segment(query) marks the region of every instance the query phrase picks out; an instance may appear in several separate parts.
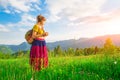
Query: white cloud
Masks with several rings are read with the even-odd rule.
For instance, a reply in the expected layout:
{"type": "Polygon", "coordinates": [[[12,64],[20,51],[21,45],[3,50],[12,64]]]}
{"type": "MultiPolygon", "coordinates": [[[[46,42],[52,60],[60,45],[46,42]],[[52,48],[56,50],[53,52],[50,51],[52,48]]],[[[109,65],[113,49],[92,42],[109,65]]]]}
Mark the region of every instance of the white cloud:
{"type": "MultiPolygon", "coordinates": [[[[11,37],[9,40],[9,38],[5,39],[0,39],[0,44],[12,45],[15,44],[13,45],[18,45],[25,41],[24,39],[12,39],[15,37],[11,37]]],[[[16,36],[17,38],[19,37],[17,36],[16,36]]]]}
{"type": "MultiPolygon", "coordinates": [[[[16,13],[24,12],[28,12],[34,10],[34,6],[33,5],[37,5],[35,4],[40,5],[40,0],[0,0],[0,6],[4,7],[3,8],[8,10],[9,8],[11,12],[18,12],[16,13]]],[[[37,9],[40,9],[38,6],[37,9]]],[[[35,7],[36,7],[37,6],[35,6],[35,7]]]]}
{"type": "Polygon", "coordinates": [[[9,6],[8,0],[0,0],[0,6],[4,6],[2,7],[7,8],[8,4],[9,6]]]}
{"type": "Polygon", "coordinates": [[[24,37],[25,33],[23,32],[21,32],[17,30],[16,31],[4,32],[0,32],[0,44],[19,44],[25,41],[25,38],[24,37]]]}
{"type": "Polygon", "coordinates": [[[40,12],[41,8],[37,5],[35,5],[35,9],[39,10],[40,12]]]}
{"type": "Polygon", "coordinates": [[[29,2],[24,0],[25,1],[21,0],[17,1],[19,0],[15,0],[13,1],[9,0],[10,5],[16,9],[21,11],[28,12],[30,10],[30,6],[26,3],[29,2]]]}
{"type": "Polygon", "coordinates": [[[51,22],[55,22],[60,19],[60,17],[56,15],[50,15],[48,19],[49,24],[51,22]]]}
{"type": "Polygon", "coordinates": [[[17,10],[13,10],[17,13],[21,13],[21,11],[16,9],[17,10]]]}
{"type": "Polygon", "coordinates": [[[11,31],[4,26],[5,25],[0,24],[0,32],[8,32],[11,31]]]}
{"type": "Polygon", "coordinates": [[[21,20],[19,22],[15,23],[10,23],[3,25],[5,26],[2,25],[0,25],[0,29],[1,27],[0,31],[9,31],[4,27],[6,26],[8,28],[12,30],[20,31],[25,32],[27,30],[32,28],[35,23],[36,20],[34,16],[28,14],[24,14],[21,16],[21,20]],[[24,27],[24,31],[23,29],[24,27]]]}
{"type": "Polygon", "coordinates": [[[21,32],[25,32],[27,30],[23,28],[20,28],[19,31],[21,32]]]}
{"type": "Polygon", "coordinates": [[[26,27],[27,25],[27,27],[32,26],[35,22],[36,21],[34,17],[34,16],[27,14],[23,14],[21,18],[22,18],[21,21],[20,21],[15,25],[21,26],[19,27],[24,26],[26,27]]]}
{"type": "MultiPolygon", "coordinates": [[[[74,20],[87,16],[92,15],[99,14],[102,6],[106,1],[107,0],[91,0],[93,1],[89,0],[68,0],[70,1],[64,0],[46,0],[46,2],[48,5],[48,10],[50,11],[50,15],[52,16],[56,16],[60,18],[61,16],[61,18],[64,17],[62,18],[66,17],[70,20],[74,20]]],[[[56,21],[55,19],[54,21],[56,21]]]]}
{"type": "Polygon", "coordinates": [[[34,16],[27,14],[26,14],[22,15],[21,19],[22,18],[20,22],[17,23],[18,26],[24,26],[27,27],[25,26],[29,27],[33,25],[35,23],[36,19],[35,20],[34,16]]]}
{"type": "Polygon", "coordinates": [[[69,27],[73,27],[74,26],[78,27],[78,26],[82,24],[80,23],[76,23],[72,22],[66,25],[69,27]]]}
{"type": "Polygon", "coordinates": [[[8,9],[5,10],[3,11],[9,14],[10,12],[10,10],[6,10],[8,9]]]}
{"type": "Polygon", "coordinates": [[[114,10],[110,12],[101,14],[101,15],[90,16],[84,17],[85,18],[81,19],[81,22],[86,23],[90,23],[88,24],[93,23],[98,23],[106,21],[104,22],[108,21],[107,22],[110,20],[120,17],[120,10],[118,9],[119,10],[114,10]]]}

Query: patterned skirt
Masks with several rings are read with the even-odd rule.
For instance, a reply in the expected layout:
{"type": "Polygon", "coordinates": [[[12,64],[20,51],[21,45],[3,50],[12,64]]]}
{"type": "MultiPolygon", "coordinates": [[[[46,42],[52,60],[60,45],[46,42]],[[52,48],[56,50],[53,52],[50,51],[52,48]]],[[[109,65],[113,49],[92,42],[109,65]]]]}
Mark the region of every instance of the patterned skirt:
{"type": "Polygon", "coordinates": [[[39,71],[43,68],[46,68],[48,65],[48,54],[45,40],[43,39],[35,39],[32,44],[30,51],[30,64],[34,70],[39,71]]]}

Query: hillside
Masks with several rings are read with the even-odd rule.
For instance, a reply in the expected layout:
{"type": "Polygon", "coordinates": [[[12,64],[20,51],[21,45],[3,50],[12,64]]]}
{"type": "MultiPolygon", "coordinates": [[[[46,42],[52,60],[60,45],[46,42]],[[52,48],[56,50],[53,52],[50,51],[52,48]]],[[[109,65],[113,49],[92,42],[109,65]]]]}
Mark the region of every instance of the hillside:
{"type": "Polygon", "coordinates": [[[14,52],[8,47],[4,45],[1,45],[0,48],[0,53],[4,53],[5,54],[9,53],[10,54],[14,52]]]}
{"type": "MultiPolygon", "coordinates": [[[[120,46],[120,34],[115,34],[117,35],[111,35],[99,36],[92,38],[81,38],[77,40],[73,39],[65,40],[61,41],[51,42],[47,43],[47,47],[51,50],[55,48],[55,47],[59,45],[63,48],[61,49],[66,49],[70,47],[75,48],[84,48],[94,46],[102,47],[104,45],[105,41],[107,38],[111,38],[111,40],[112,40],[114,45],[119,46],[120,46]]],[[[29,50],[31,45],[30,45],[25,42],[24,42],[19,45],[3,45],[6,46],[14,52],[17,52],[19,50],[25,50],[23,51],[28,50],[29,50]]]]}
{"type": "Polygon", "coordinates": [[[69,40],[59,41],[51,43],[48,43],[48,47],[51,49],[52,49],[56,46],[59,45],[64,49],[66,49],[70,47],[75,48],[83,48],[95,46],[102,47],[104,45],[105,41],[107,38],[111,38],[111,40],[112,40],[114,45],[119,46],[120,46],[120,34],[115,34],[117,35],[111,35],[99,36],[92,38],[81,38],[77,40],[73,39],[69,40]]]}

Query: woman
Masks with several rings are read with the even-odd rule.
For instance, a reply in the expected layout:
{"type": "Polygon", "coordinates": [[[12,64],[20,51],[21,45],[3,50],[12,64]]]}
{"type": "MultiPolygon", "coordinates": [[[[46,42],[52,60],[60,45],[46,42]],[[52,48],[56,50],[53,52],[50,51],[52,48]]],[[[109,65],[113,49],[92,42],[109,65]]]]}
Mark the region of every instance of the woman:
{"type": "Polygon", "coordinates": [[[38,71],[39,71],[43,68],[46,68],[48,65],[48,56],[46,44],[45,39],[46,36],[48,36],[48,32],[45,32],[43,28],[44,26],[45,21],[46,21],[45,17],[41,16],[43,15],[38,15],[37,18],[37,23],[33,26],[33,30],[32,37],[34,40],[32,43],[32,45],[30,51],[30,65],[32,66],[33,70],[38,71]]]}

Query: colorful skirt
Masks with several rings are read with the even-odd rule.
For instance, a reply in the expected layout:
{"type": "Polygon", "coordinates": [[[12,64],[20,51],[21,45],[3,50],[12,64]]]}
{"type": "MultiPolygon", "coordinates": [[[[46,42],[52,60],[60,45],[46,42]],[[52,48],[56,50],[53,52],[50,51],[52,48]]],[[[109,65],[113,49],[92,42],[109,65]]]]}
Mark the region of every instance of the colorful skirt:
{"type": "Polygon", "coordinates": [[[43,39],[35,39],[32,44],[30,51],[30,65],[31,65],[33,69],[38,71],[42,69],[42,68],[46,68],[48,65],[48,54],[45,40],[43,39]]]}

